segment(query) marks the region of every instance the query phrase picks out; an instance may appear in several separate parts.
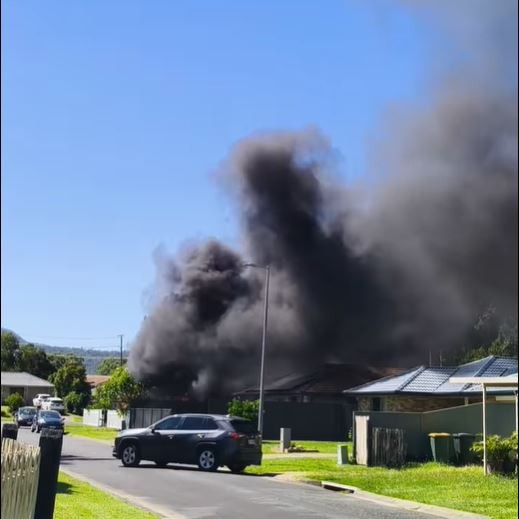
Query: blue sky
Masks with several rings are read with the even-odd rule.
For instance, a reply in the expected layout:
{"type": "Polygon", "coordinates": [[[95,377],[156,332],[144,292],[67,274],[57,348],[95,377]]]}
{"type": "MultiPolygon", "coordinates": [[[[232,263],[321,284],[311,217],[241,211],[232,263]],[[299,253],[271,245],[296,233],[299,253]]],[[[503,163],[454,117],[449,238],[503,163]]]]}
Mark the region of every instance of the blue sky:
{"type": "Polygon", "coordinates": [[[388,2],[279,0],[115,1],[49,2],[5,0],[2,4],[2,248],[1,322],[27,339],[53,344],[106,347],[118,345],[116,335],[122,333],[130,341],[137,331],[144,315],[143,296],[154,280],[153,251],[161,244],[173,253],[186,240],[216,237],[231,243],[237,242],[237,228],[231,203],[213,179],[215,170],[236,141],[256,131],[320,127],[341,155],[341,173],[347,180],[363,174],[370,137],[376,132],[385,110],[395,103],[417,103],[425,91],[433,35],[398,4],[388,2]]]}

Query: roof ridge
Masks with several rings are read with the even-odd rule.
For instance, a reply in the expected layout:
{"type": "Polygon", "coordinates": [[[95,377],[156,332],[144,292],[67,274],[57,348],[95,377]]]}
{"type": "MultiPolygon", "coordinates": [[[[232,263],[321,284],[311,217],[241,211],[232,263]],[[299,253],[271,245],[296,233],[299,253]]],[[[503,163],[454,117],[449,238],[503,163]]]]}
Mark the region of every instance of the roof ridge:
{"type": "Polygon", "coordinates": [[[415,374],[409,379],[405,381],[399,386],[395,389],[395,392],[401,391],[405,386],[409,384],[414,380],[422,373],[427,369],[426,367],[422,365],[417,370],[415,374]]]}

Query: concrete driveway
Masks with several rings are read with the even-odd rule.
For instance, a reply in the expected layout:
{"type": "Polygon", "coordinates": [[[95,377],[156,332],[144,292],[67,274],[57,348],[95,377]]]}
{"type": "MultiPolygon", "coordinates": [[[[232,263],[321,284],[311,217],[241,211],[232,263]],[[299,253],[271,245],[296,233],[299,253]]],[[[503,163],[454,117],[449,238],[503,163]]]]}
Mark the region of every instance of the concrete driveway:
{"type": "MultiPolygon", "coordinates": [[[[111,446],[95,441],[64,436],[61,466],[72,475],[77,475],[103,486],[107,490],[170,518],[209,519],[405,519],[431,519],[431,515],[407,511],[360,499],[351,495],[339,494],[310,485],[281,482],[265,476],[238,475],[222,470],[215,473],[205,473],[189,467],[171,466],[161,469],[150,463],[143,462],[138,468],[125,468],[111,454],[111,446]]],[[[17,439],[34,444],[39,441],[39,435],[22,428],[17,439]]]]}

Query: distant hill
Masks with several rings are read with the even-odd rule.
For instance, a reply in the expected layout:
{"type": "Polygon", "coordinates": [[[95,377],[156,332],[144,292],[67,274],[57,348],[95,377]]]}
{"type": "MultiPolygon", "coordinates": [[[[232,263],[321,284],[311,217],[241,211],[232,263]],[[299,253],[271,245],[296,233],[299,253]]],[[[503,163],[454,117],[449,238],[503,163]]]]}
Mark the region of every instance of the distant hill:
{"type": "MultiPolygon", "coordinates": [[[[120,354],[120,350],[102,350],[89,348],[73,347],[53,346],[40,343],[32,343],[37,347],[43,349],[47,354],[62,355],[75,355],[83,359],[87,373],[88,374],[95,374],[100,363],[104,358],[111,357],[119,358],[120,354]]],[[[9,332],[14,334],[18,339],[21,345],[29,344],[29,342],[12,330],[1,327],[1,333],[9,332]]],[[[128,355],[128,350],[123,350],[123,355],[126,359],[128,355]]]]}

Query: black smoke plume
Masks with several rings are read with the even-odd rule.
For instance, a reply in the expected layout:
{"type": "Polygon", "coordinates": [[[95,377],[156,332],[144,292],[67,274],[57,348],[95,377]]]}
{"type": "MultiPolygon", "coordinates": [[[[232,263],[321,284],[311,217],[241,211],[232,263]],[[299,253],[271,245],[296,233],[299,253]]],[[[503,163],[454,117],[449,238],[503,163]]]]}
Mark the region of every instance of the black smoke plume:
{"type": "MultiPolygon", "coordinates": [[[[133,373],[152,384],[191,390],[207,396],[257,381],[264,292],[263,271],[243,266],[246,262],[272,266],[267,362],[270,376],[334,360],[400,365],[426,360],[429,351],[456,349],[476,315],[491,304],[503,318],[517,314],[517,162],[517,85],[496,77],[493,82],[477,80],[468,67],[462,80],[451,75],[433,95],[428,108],[389,116],[382,144],[372,151],[377,177],[365,186],[344,186],[329,173],[334,163],[334,150],[317,130],[256,136],[237,143],[223,167],[221,176],[235,198],[243,235],[242,252],[237,252],[216,241],[192,246],[176,257],[161,258],[157,296],[131,351],[129,365],[133,373]]],[[[486,64],[496,53],[483,53],[486,64]]]]}

